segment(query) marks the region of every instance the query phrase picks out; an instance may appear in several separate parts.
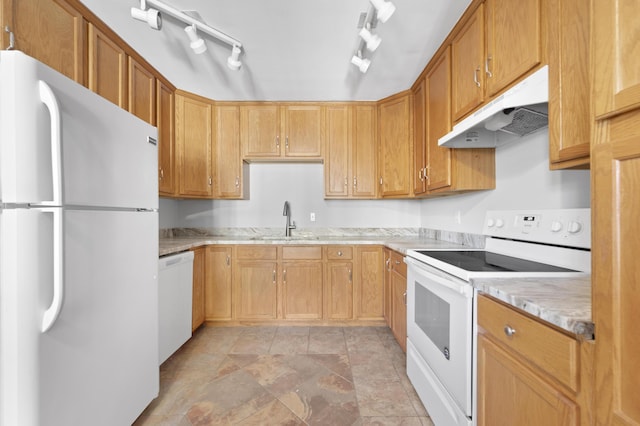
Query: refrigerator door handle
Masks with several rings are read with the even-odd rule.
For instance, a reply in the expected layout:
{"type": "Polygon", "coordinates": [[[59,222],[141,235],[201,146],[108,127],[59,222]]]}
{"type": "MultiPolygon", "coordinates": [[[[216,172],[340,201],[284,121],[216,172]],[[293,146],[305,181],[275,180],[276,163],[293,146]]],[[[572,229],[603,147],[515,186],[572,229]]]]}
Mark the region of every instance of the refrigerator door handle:
{"type": "Polygon", "coordinates": [[[61,118],[60,109],[56,98],[51,88],[45,82],[40,80],[39,83],[39,90],[40,98],[49,111],[51,118],[51,150],[52,172],[53,198],[51,202],[42,202],[41,205],[47,205],[62,206],[62,173],[61,168],[62,164],[61,157],[61,118]]]}
{"type": "Polygon", "coordinates": [[[41,329],[42,333],[47,332],[53,325],[56,321],[61,311],[64,295],[64,284],[63,280],[64,276],[63,228],[63,208],[44,208],[40,210],[45,213],[53,213],[53,296],[51,304],[45,311],[43,316],[41,329]]]}

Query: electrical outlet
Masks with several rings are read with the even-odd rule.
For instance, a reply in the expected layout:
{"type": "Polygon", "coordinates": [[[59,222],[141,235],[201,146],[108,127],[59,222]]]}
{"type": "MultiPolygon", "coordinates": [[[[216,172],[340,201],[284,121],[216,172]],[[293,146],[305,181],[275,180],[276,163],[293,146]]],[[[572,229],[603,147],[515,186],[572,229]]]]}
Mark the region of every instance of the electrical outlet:
{"type": "Polygon", "coordinates": [[[315,222],[316,218],[315,214],[316,213],[312,212],[310,214],[310,220],[311,222],[315,222]]]}

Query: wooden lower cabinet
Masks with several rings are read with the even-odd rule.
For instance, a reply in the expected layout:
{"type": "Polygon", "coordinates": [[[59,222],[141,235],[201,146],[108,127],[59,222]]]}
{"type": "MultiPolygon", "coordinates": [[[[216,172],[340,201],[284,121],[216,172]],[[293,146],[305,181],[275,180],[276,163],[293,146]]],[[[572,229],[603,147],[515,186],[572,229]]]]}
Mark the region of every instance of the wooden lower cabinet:
{"type": "Polygon", "coordinates": [[[478,426],[509,425],[584,425],[592,424],[590,417],[591,403],[589,396],[592,383],[591,357],[588,342],[581,342],[567,333],[561,332],[542,322],[502,303],[481,295],[478,299],[478,426]],[[507,326],[516,331],[507,334],[507,326]]]}
{"type": "Polygon", "coordinates": [[[207,321],[230,320],[233,318],[232,303],[232,246],[221,246],[213,245],[206,248],[205,287],[205,318],[207,321]]]}
{"type": "Polygon", "coordinates": [[[402,349],[406,352],[407,322],[407,308],[406,304],[407,286],[407,272],[406,265],[403,260],[403,254],[391,250],[389,265],[390,270],[389,275],[390,317],[390,327],[395,337],[402,349]]]}
{"type": "Polygon", "coordinates": [[[384,296],[384,272],[383,247],[379,246],[357,246],[355,250],[356,256],[356,277],[355,300],[355,315],[356,319],[376,320],[383,320],[384,296]]]}
{"type": "Polygon", "coordinates": [[[277,262],[251,261],[238,261],[235,268],[236,272],[234,285],[234,289],[236,293],[236,315],[237,319],[277,319],[277,262]]]}
{"type": "Polygon", "coordinates": [[[322,262],[285,262],[282,267],[282,291],[283,319],[321,319],[323,315],[323,281],[322,262]]]}
{"type": "Polygon", "coordinates": [[[205,317],[205,261],[207,249],[203,247],[193,250],[194,254],[193,270],[192,307],[192,331],[195,331],[198,327],[204,323],[205,317]]]}
{"type": "Polygon", "coordinates": [[[324,284],[324,296],[325,302],[324,309],[325,319],[332,320],[348,320],[353,318],[353,293],[354,289],[353,282],[354,271],[353,254],[353,248],[349,246],[330,246],[326,248],[326,256],[327,260],[324,284]]]}

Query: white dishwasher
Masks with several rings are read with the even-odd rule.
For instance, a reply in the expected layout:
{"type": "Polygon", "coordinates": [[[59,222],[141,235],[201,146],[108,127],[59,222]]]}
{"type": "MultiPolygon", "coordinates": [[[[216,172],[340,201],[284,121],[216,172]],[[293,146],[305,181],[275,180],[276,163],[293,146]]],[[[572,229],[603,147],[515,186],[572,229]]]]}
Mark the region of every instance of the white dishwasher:
{"type": "Polygon", "coordinates": [[[159,317],[159,364],[161,364],[192,336],[192,291],[193,263],[194,255],[192,251],[171,255],[159,258],[158,301],[159,307],[158,311],[159,317]]]}

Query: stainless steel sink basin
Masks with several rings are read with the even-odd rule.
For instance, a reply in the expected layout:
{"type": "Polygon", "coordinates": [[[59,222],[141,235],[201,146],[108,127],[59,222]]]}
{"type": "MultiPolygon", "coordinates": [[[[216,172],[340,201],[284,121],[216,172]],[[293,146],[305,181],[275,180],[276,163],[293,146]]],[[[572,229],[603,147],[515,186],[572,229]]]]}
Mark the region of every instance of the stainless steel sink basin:
{"type": "Polygon", "coordinates": [[[252,238],[252,240],[261,241],[304,241],[317,240],[320,238],[316,236],[284,236],[269,235],[265,236],[257,236],[252,238]]]}

